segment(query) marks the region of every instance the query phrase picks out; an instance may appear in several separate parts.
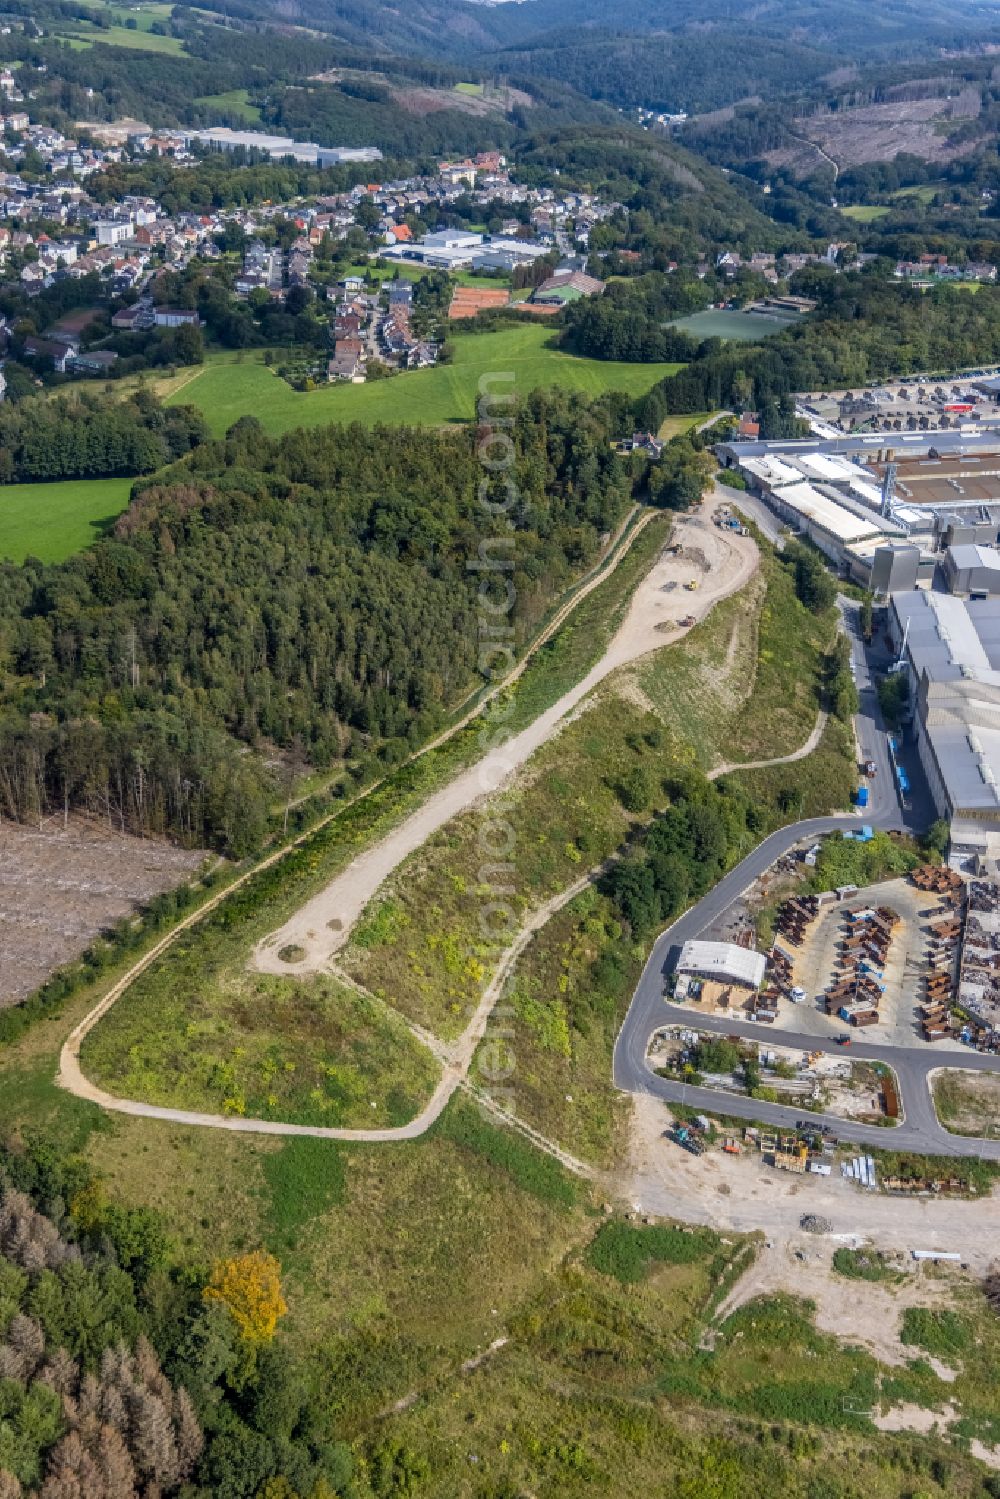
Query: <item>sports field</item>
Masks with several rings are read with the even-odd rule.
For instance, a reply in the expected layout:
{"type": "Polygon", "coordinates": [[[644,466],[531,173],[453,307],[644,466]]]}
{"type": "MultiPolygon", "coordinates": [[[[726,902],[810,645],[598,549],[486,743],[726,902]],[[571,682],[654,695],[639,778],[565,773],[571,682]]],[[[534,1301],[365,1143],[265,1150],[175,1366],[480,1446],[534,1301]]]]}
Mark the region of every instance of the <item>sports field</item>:
{"type": "Polygon", "coordinates": [[[785,330],[796,321],[796,317],[782,317],[766,314],[714,308],[671,321],[672,326],[699,339],[716,337],[726,340],[754,342],[785,330]]]}
{"type": "Polygon", "coordinates": [[[46,562],[60,561],[89,545],[99,537],[105,526],[127,507],[133,479],[122,478],[103,480],[73,480],[49,483],[7,485],[0,487],[0,558],[20,563],[30,554],[46,562]]]}
{"type": "Polygon", "coordinates": [[[551,347],[552,329],[528,323],[488,334],[457,336],[453,363],[358,386],[345,384],[325,385],[310,393],[297,392],[264,365],[259,352],[218,357],[177,384],[167,398],[167,404],[194,404],[204,413],[214,434],[221,435],[242,415],[255,415],[268,432],[279,433],[293,428],[335,422],[439,425],[473,418],[477,391],[484,375],[498,378],[493,388],[525,393],[537,387],[559,386],[595,396],[614,388],[636,397],[679,368],[676,364],[635,364],[604,362],[574,357],[551,347]],[[511,385],[498,380],[504,373],[514,376],[511,385]]]}

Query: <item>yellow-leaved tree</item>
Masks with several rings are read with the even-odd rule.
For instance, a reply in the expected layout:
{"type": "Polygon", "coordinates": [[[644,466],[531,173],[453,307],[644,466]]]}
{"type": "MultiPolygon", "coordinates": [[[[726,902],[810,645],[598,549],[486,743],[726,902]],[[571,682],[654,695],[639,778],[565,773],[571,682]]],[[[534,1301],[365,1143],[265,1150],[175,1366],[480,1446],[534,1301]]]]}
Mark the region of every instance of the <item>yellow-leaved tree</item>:
{"type": "Polygon", "coordinates": [[[264,1344],[273,1337],[279,1320],[288,1310],[281,1291],[281,1265],[274,1256],[264,1251],[255,1252],[218,1261],[215,1265],[210,1280],[203,1293],[205,1300],[219,1300],[228,1308],[243,1339],[249,1344],[264,1344]]]}

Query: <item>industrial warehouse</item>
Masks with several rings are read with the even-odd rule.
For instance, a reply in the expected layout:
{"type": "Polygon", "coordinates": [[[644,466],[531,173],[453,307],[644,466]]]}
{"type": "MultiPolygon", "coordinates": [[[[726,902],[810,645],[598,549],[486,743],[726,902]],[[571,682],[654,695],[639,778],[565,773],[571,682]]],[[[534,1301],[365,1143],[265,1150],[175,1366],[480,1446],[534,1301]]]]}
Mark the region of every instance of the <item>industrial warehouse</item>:
{"type": "Polygon", "coordinates": [[[899,652],[899,666],[907,672],[918,753],[939,815],[950,823],[953,859],[1000,856],[1000,597],[962,599],[934,591],[914,590],[893,594],[889,606],[890,629],[899,652]]]}
{"type": "Polygon", "coordinates": [[[869,434],[789,440],[722,443],[717,450],[723,465],[738,469],[751,492],[763,499],[780,519],[819,548],[844,575],[884,598],[895,591],[938,585],[971,597],[1000,594],[1000,561],[994,549],[1000,533],[1000,440],[994,432],[950,432],[896,434],[890,439],[869,434]]]}

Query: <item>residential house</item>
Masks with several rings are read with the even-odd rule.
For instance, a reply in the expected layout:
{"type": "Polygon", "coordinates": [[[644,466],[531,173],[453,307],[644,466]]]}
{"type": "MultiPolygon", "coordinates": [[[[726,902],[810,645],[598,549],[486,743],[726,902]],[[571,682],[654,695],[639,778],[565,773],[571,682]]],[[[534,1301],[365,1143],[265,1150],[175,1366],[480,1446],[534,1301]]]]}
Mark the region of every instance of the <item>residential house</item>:
{"type": "Polygon", "coordinates": [[[62,339],[48,339],[31,335],[24,340],[24,352],[27,357],[51,360],[54,369],[62,374],[66,371],[67,361],[78,352],[78,344],[62,339]]]}

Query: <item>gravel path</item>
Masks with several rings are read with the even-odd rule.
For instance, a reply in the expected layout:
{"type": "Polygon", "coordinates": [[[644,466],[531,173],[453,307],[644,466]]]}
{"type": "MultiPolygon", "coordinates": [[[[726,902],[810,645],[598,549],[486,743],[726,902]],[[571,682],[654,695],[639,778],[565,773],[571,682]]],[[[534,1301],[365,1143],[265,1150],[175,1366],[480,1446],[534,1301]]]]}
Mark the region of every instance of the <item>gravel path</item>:
{"type": "Polygon", "coordinates": [[[679,517],[673,530],[673,543],[683,548],[681,556],[664,552],[636,591],[626,617],[601,660],[580,681],[532,723],[440,789],[395,830],[355,860],[279,929],[262,940],[253,956],[258,970],[286,976],[318,971],[330,962],[383,882],[436,831],[484,797],[493,793],[559,730],[571,713],[611,672],[687,633],[675,623],[677,614],[703,619],[715,602],[741,589],[756,570],[759,558],[754,541],[711,525],[710,515],[715,502],[710,498],[698,512],[679,517]],[[279,954],[287,947],[296,947],[304,955],[294,962],[285,962],[279,954]],[[683,587],[695,577],[700,582],[697,591],[689,592],[683,587]],[[698,565],[702,554],[707,565],[698,565]]]}

